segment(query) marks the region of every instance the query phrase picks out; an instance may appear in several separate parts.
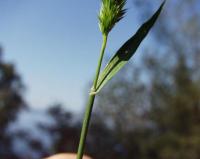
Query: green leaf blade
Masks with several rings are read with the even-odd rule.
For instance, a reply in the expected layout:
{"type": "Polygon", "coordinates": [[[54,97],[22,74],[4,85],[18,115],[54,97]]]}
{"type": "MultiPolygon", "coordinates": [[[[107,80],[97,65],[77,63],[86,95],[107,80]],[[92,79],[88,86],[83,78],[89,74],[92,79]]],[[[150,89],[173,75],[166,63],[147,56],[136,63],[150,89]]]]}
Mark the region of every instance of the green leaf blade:
{"type": "Polygon", "coordinates": [[[98,80],[97,85],[96,92],[99,92],[108,81],[124,66],[135,53],[138,48],[149,32],[155,23],[157,19],[160,14],[163,7],[165,3],[165,1],[164,1],[159,8],[150,19],[146,21],[130,39],[122,45],[122,46],[113,57],[109,62],[100,75],[98,80]]]}

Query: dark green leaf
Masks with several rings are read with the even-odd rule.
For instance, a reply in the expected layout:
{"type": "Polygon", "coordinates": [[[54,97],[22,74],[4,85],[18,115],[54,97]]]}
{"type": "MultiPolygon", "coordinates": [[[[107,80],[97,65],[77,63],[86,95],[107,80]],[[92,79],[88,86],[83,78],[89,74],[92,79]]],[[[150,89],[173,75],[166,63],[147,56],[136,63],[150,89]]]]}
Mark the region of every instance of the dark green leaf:
{"type": "Polygon", "coordinates": [[[129,60],[134,54],[139,46],[150,30],[152,28],[158,17],[159,16],[165,2],[165,0],[161,5],[160,7],[151,18],[142,25],[138,30],[134,36],[133,36],[125,43],[123,45],[117,52],[104,69],[100,75],[98,80],[97,87],[97,92],[99,92],[104,85],[123,67],[129,60]]]}

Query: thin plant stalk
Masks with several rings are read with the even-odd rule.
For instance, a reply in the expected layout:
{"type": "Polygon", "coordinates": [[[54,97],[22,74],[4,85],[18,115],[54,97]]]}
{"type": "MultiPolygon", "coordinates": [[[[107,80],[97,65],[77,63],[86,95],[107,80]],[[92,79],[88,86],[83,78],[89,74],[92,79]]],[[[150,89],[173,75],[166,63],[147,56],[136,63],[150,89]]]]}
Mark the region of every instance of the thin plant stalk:
{"type": "Polygon", "coordinates": [[[103,41],[101,50],[100,55],[98,62],[98,66],[97,67],[96,72],[93,83],[93,87],[91,88],[91,92],[90,92],[88,101],[84,117],[84,119],[82,127],[80,139],[79,144],[77,156],[77,159],[82,159],[84,152],[85,145],[87,133],[88,131],[90,120],[92,112],[92,110],[96,94],[96,89],[97,83],[101,68],[102,63],[105,50],[107,42],[107,35],[103,35],[103,41]]]}

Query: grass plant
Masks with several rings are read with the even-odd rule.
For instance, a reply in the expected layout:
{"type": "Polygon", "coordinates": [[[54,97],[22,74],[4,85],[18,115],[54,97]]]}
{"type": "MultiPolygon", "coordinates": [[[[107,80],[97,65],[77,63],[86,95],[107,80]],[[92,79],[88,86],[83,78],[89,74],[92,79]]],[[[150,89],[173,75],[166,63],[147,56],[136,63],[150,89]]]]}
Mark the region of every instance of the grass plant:
{"type": "Polygon", "coordinates": [[[103,70],[100,73],[103,59],[107,43],[108,36],[111,31],[114,27],[124,16],[127,10],[125,8],[126,0],[101,0],[102,3],[98,18],[99,20],[99,27],[102,34],[103,39],[102,46],[100,54],[92,87],[90,91],[83,122],[81,133],[77,155],[77,159],[82,159],[84,152],[85,144],[88,130],[93,107],[96,96],[109,80],[114,77],[119,70],[126,64],[135,53],[137,49],[143,40],[147,35],[155,23],[162,10],[165,0],[151,18],[146,21],[131,38],[124,43],[114,55],[103,70]]]}

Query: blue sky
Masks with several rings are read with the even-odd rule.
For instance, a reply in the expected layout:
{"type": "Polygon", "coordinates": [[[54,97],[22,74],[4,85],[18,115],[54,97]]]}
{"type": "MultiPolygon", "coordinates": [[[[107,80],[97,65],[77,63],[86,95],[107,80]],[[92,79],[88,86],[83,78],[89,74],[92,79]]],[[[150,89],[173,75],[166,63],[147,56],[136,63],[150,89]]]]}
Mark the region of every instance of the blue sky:
{"type": "MultiPolygon", "coordinates": [[[[67,0],[0,0],[0,43],[4,49],[4,57],[6,60],[15,64],[20,75],[21,75],[26,87],[25,96],[29,105],[36,108],[44,108],[53,103],[59,102],[64,104],[68,109],[77,111],[83,108],[88,91],[89,83],[93,78],[101,44],[101,35],[99,31],[97,16],[100,5],[100,0],[87,0],[89,1],[75,0],[71,1],[67,0]]],[[[127,14],[124,20],[118,24],[116,28],[111,32],[108,44],[106,58],[110,56],[117,48],[135,32],[138,25],[136,19],[136,11],[130,0],[127,5],[129,9],[127,14]]]]}

